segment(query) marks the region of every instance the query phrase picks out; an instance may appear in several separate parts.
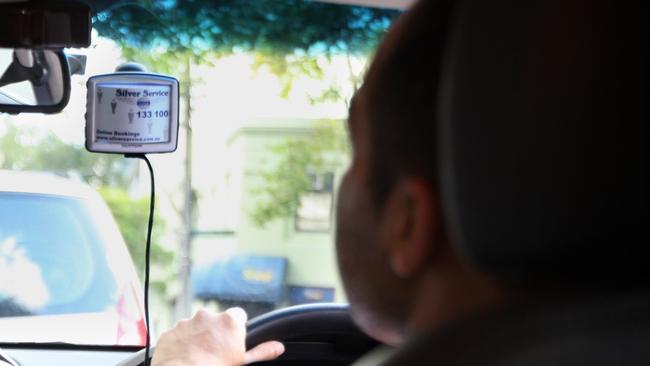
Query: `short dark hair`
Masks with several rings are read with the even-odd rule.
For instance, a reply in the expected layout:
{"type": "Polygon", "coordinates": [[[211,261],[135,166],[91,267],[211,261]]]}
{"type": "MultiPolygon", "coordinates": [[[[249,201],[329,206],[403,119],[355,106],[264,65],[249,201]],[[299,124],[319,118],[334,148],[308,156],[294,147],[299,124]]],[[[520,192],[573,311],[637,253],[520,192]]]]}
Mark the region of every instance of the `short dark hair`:
{"type": "Polygon", "coordinates": [[[380,208],[398,177],[412,175],[433,181],[436,179],[436,104],[442,53],[446,36],[446,30],[452,1],[425,0],[420,2],[411,10],[404,13],[388,33],[368,71],[362,90],[365,96],[370,146],[370,187],[375,205],[380,208]]]}

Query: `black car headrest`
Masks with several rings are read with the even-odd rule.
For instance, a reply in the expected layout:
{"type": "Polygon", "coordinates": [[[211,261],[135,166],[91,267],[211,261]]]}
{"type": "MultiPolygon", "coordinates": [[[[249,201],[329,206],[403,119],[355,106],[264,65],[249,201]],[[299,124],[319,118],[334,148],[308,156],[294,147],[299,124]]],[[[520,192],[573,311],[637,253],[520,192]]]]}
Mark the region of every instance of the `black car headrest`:
{"type": "MultiPolygon", "coordinates": [[[[646,107],[649,102],[647,81],[649,40],[644,28],[649,16],[641,2],[543,0],[539,1],[473,0],[458,3],[453,15],[444,57],[439,105],[439,165],[446,215],[453,240],[473,263],[484,271],[514,280],[555,279],[570,281],[599,281],[650,272],[650,226],[647,219],[648,197],[648,128],[646,107]]],[[[641,280],[650,284],[650,277],[641,280]]]]}

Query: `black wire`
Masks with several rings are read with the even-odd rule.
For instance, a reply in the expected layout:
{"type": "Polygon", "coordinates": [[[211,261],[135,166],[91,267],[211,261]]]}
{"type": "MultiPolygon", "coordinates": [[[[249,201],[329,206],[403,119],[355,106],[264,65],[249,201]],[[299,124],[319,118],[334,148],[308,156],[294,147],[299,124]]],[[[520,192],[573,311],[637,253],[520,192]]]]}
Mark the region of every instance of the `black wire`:
{"type": "Polygon", "coordinates": [[[150,208],[148,224],[146,245],[145,260],[144,296],[144,309],[145,313],[146,335],[145,355],[144,366],[149,366],[150,362],[149,356],[150,350],[150,333],[149,310],[149,286],[150,264],[151,237],[154,217],[155,197],[155,184],[153,168],[148,158],[143,154],[126,154],[125,158],[138,158],[144,160],[149,170],[151,182],[151,187],[150,208]]]}

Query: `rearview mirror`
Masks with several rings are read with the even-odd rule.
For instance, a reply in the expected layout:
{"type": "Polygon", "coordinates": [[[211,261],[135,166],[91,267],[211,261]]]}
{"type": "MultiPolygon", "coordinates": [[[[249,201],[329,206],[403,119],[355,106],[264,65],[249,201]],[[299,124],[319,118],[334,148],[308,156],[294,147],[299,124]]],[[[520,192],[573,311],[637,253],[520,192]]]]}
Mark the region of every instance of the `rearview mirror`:
{"type": "Polygon", "coordinates": [[[15,114],[23,112],[56,113],[62,110],[67,104],[70,93],[70,72],[66,57],[61,49],[14,49],[0,48],[0,112],[5,112],[15,114]]]}

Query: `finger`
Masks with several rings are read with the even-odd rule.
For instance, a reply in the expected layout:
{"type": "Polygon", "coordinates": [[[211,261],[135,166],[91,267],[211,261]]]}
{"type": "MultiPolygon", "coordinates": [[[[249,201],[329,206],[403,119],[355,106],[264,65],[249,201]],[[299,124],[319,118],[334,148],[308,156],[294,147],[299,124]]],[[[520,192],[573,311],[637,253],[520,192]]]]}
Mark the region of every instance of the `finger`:
{"type": "Polygon", "coordinates": [[[245,364],[256,362],[275,360],[279,356],[284,353],[285,349],[284,345],[282,343],[275,341],[270,341],[258,345],[245,353],[245,364]]]}
{"type": "Polygon", "coordinates": [[[245,325],[248,317],[246,311],[241,308],[237,307],[233,307],[226,310],[225,312],[228,314],[240,324],[245,325]]]}
{"type": "Polygon", "coordinates": [[[200,323],[208,323],[215,319],[217,315],[208,310],[204,309],[199,309],[191,320],[200,323]]]}

